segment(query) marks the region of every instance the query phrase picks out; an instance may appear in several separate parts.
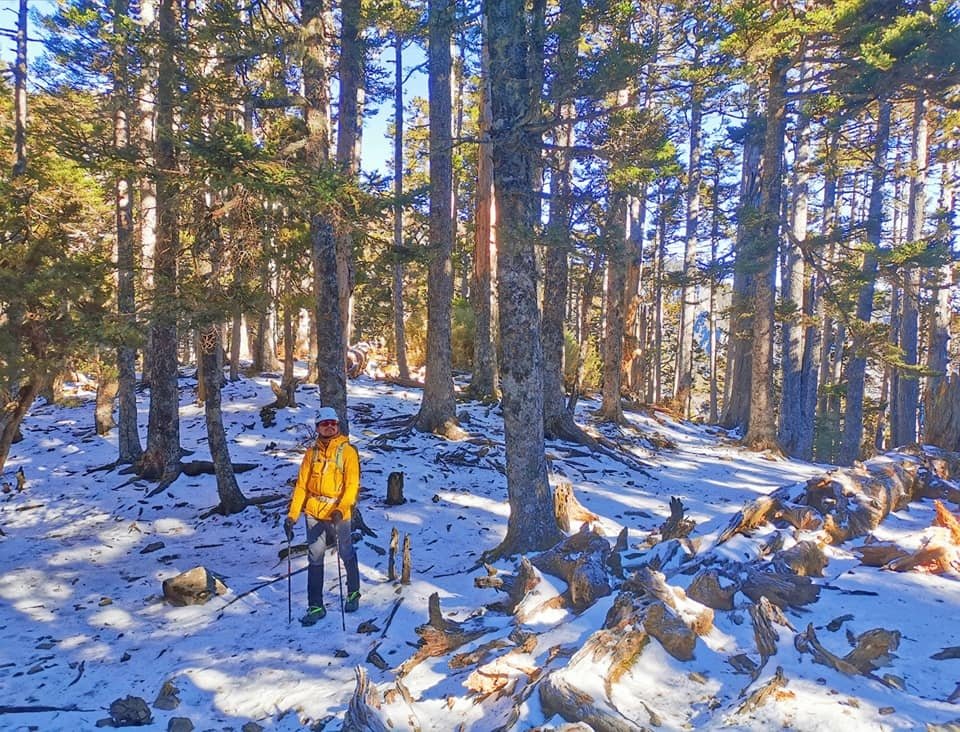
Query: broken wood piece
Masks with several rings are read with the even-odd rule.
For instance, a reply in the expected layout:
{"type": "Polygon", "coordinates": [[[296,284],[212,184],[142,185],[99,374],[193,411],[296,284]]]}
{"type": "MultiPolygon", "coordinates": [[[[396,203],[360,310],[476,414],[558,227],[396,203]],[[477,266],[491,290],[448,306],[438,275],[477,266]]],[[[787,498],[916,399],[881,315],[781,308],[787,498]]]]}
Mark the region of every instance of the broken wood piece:
{"type": "Polygon", "coordinates": [[[389,732],[392,725],[383,721],[380,712],[382,705],[380,695],[375,685],[371,684],[364,667],[359,666],[355,669],[356,685],[344,717],[343,729],[352,732],[389,732]]]}
{"type": "Polygon", "coordinates": [[[773,560],[775,564],[787,569],[797,575],[804,577],[823,577],[823,570],[829,562],[821,545],[814,541],[805,540],[797,543],[791,548],[777,552],[773,560]]]}
{"type": "Polygon", "coordinates": [[[646,567],[640,570],[624,584],[624,589],[654,598],[662,602],[677,614],[680,619],[697,635],[705,635],[713,628],[714,614],[712,609],[687,596],[683,589],[669,585],[662,573],[646,567]]]}
{"type": "Polygon", "coordinates": [[[575,496],[572,483],[566,480],[560,480],[554,490],[553,500],[554,515],[561,530],[568,534],[572,529],[573,522],[577,521],[589,523],[599,520],[599,516],[584,507],[575,496]]]}
{"type": "Polygon", "coordinates": [[[862,674],[867,675],[879,668],[891,664],[893,653],[898,647],[901,637],[900,631],[891,631],[881,628],[874,628],[866,631],[857,637],[855,647],[843,659],[857,668],[862,674]]]}
{"type": "Polygon", "coordinates": [[[773,571],[764,571],[750,567],[747,571],[747,577],[742,583],[740,589],[744,594],[756,603],[760,602],[761,597],[766,596],[769,600],[780,608],[793,607],[801,607],[814,602],[819,598],[820,587],[816,585],[807,577],[802,577],[792,574],[773,571]]]}
{"type": "Polygon", "coordinates": [[[891,542],[876,542],[854,547],[850,550],[859,555],[861,563],[866,566],[881,567],[886,565],[893,560],[908,555],[909,551],[891,542]]]}
{"type": "Polygon", "coordinates": [[[934,501],[935,517],[933,525],[943,527],[949,530],[953,544],[960,546],[960,521],[945,507],[940,500],[934,501]]]}
{"type": "Polygon", "coordinates": [[[415,632],[420,636],[419,647],[415,654],[401,665],[397,675],[402,677],[418,664],[427,658],[441,656],[491,631],[491,627],[473,626],[446,619],[442,615],[438,593],[432,593],[428,600],[428,622],[415,628],[415,632]]]}
{"type": "Polygon", "coordinates": [[[391,533],[391,538],[389,546],[388,561],[388,581],[394,581],[397,579],[396,568],[396,559],[399,546],[399,533],[397,528],[393,526],[391,533]]]}
{"type": "Polygon", "coordinates": [[[715,610],[734,610],[734,597],[737,591],[737,586],[733,584],[725,588],[720,585],[719,574],[714,570],[701,570],[693,579],[686,592],[687,596],[700,603],[715,610]]]}
{"type": "Polygon", "coordinates": [[[392,506],[401,505],[405,503],[405,499],[403,495],[404,481],[404,472],[395,471],[390,473],[388,477],[387,487],[386,504],[392,506]]]}
{"type": "Polygon", "coordinates": [[[588,694],[578,689],[560,672],[552,672],[539,686],[539,693],[542,706],[547,717],[558,714],[569,723],[586,723],[591,729],[609,732],[639,732],[643,728],[623,715],[604,700],[597,700],[588,694]]]}
{"type": "Polygon", "coordinates": [[[671,513],[667,520],[659,527],[659,531],[662,541],[673,539],[681,539],[686,537],[692,532],[697,523],[685,515],[685,508],[680,498],[674,495],[670,500],[670,509],[671,513]]]}
{"type": "Polygon", "coordinates": [[[919,549],[906,556],[896,558],[885,565],[884,569],[900,572],[910,571],[915,569],[924,572],[935,574],[942,573],[951,570],[951,564],[957,561],[958,555],[955,547],[949,546],[937,539],[932,539],[919,549]]]}
{"type": "Polygon", "coordinates": [[[767,496],[762,496],[748,504],[732,518],[726,529],[721,533],[717,540],[718,545],[724,543],[737,534],[747,533],[767,522],[772,514],[778,506],[778,501],[767,496]]]}
{"type": "Polygon", "coordinates": [[[401,584],[408,586],[411,582],[412,563],[411,550],[411,542],[409,534],[404,534],[403,540],[401,576],[401,584]]]}
{"type": "Polygon", "coordinates": [[[795,636],[794,641],[795,648],[801,653],[810,653],[813,657],[814,662],[834,669],[846,675],[855,676],[861,673],[857,667],[827,650],[818,640],[812,623],[807,626],[806,631],[795,636]]]}
{"type": "Polygon", "coordinates": [[[643,617],[643,628],[649,635],[657,640],[670,655],[680,661],[693,660],[697,637],[677,613],[662,602],[656,601],[650,605],[643,617]]]}
{"type": "Polygon", "coordinates": [[[736,711],[737,715],[752,712],[764,704],[770,699],[776,696],[778,690],[784,687],[788,682],[782,668],[778,666],[773,676],[766,684],[752,692],[736,711]]]}
{"type": "Polygon", "coordinates": [[[585,522],[578,533],[574,534],[550,549],[534,557],[531,561],[541,571],[563,579],[568,584],[572,603],[575,609],[583,609],[592,605],[597,599],[610,595],[612,591],[607,568],[607,562],[611,549],[607,539],[592,530],[585,522]]]}
{"type": "Polygon", "coordinates": [[[761,597],[759,603],[753,604],[748,608],[754,630],[754,636],[757,649],[761,659],[760,668],[764,666],[769,658],[776,654],[779,634],[774,627],[774,623],[789,626],[781,611],[765,597],[761,597]]]}

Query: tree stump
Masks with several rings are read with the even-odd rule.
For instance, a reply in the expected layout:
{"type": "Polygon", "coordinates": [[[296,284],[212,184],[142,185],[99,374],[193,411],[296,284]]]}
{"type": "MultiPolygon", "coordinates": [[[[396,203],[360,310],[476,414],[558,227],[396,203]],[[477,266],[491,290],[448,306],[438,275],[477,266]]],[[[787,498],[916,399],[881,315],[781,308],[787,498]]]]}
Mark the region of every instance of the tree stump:
{"type": "Polygon", "coordinates": [[[661,541],[666,541],[672,539],[681,539],[686,537],[692,532],[696,525],[695,521],[685,516],[685,508],[680,498],[675,496],[670,499],[671,516],[660,526],[659,531],[661,537],[661,541]]]}
{"type": "Polygon", "coordinates": [[[401,574],[401,584],[408,586],[411,582],[412,563],[411,552],[411,542],[409,534],[405,534],[403,540],[403,552],[401,574]]]}
{"type": "Polygon", "coordinates": [[[398,471],[389,473],[387,487],[386,504],[392,506],[401,505],[405,503],[405,499],[403,495],[404,481],[404,473],[398,471]]]}
{"type": "Polygon", "coordinates": [[[560,578],[567,582],[574,608],[581,609],[588,607],[601,597],[609,595],[612,591],[607,570],[607,560],[611,551],[611,547],[605,538],[591,530],[585,522],[580,531],[548,550],[535,557],[531,562],[541,571],[560,578]]]}
{"type": "Polygon", "coordinates": [[[213,596],[225,594],[228,589],[218,577],[204,567],[199,566],[163,581],[162,586],[164,598],[172,605],[179,606],[203,604],[210,600],[213,596]]]}
{"type": "Polygon", "coordinates": [[[389,547],[388,562],[388,581],[394,581],[397,579],[396,568],[396,558],[399,547],[399,533],[396,527],[393,527],[391,533],[391,538],[389,547]]]}
{"type": "Polygon", "coordinates": [[[569,481],[561,480],[554,489],[553,500],[554,514],[560,528],[566,533],[571,532],[574,521],[587,522],[593,522],[599,519],[597,515],[583,507],[574,494],[573,487],[569,481]]]}

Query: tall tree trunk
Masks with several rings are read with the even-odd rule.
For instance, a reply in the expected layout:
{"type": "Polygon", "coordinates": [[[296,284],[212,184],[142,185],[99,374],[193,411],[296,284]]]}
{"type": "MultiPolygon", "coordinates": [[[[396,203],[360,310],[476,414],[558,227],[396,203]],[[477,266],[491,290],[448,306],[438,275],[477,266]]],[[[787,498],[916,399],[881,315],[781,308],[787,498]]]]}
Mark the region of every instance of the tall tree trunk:
{"type": "Polygon", "coordinates": [[[453,288],[452,255],[453,240],[452,135],[451,38],[455,7],[453,0],[429,0],[429,103],[430,125],[430,204],[429,217],[430,261],[428,275],[428,308],[426,372],[422,402],[415,426],[421,431],[454,435],[457,431],[455,394],[452,373],[451,315],[453,288]]]}
{"type": "Polygon", "coordinates": [[[163,50],[159,55],[156,101],[157,237],[154,270],[153,321],[151,329],[152,365],[147,447],[141,461],[143,476],[167,481],[179,473],[180,451],[177,340],[177,290],[179,237],[177,164],[174,123],[179,73],[177,64],[179,44],[177,22],[173,0],[160,0],[158,16],[160,45],[163,50]]]}
{"type": "MultiPolygon", "coordinates": [[[[919,405],[919,375],[914,371],[919,362],[919,299],[920,273],[916,265],[910,264],[903,271],[903,299],[900,323],[900,346],[907,369],[900,371],[897,395],[896,421],[891,424],[892,447],[910,444],[917,442],[917,413],[919,405]]],[[[911,177],[907,219],[907,241],[912,244],[920,243],[923,237],[926,181],[928,159],[927,130],[927,100],[921,91],[914,106],[911,152],[913,173],[911,177]]]]}
{"type": "Polygon", "coordinates": [[[403,82],[403,36],[395,30],[394,139],[394,184],[393,256],[394,254],[392,297],[394,312],[394,330],[396,359],[400,379],[406,381],[410,377],[407,359],[403,291],[404,293],[403,236],[403,175],[404,171],[403,150],[404,121],[403,82]]]}
{"type": "Polygon", "coordinates": [[[878,260],[878,252],[882,239],[884,186],[887,178],[886,161],[890,130],[891,103],[881,97],[874,141],[875,146],[872,167],[868,214],[865,224],[867,247],[863,254],[861,269],[861,287],[858,295],[855,328],[853,335],[852,355],[847,365],[846,376],[847,387],[843,429],[838,461],[842,465],[851,465],[860,455],[863,432],[863,415],[867,350],[866,332],[869,326],[873,311],[873,301],[878,260]]]}
{"type": "Polygon", "coordinates": [[[13,176],[17,177],[26,171],[27,159],[26,134],[27,112],[27,91],[28,51],[27,35],[28,31],[28,7],[27,0],[19,0],[17,19],[15,62],[13,66],[14,80],[14,157],[13,176]]]}
{"type": "Polygon", "coordinates": [[[644,273],[643,249],[644,239],[644,223],[646,216],[647,183],[642,183],[639,195],[628,198],[628,215],[626,236],[628,244],[625,296],[625,310],[624,343],[621,369],[622,375],[622,384],[627,392],[633,396],[642,398],[642,365],[645,358],[645,343],[641,336],[643,299],[641,285],[644,273]]]}
{"type": "MultiPolygon", "coordinates": [[[[694,323],[698,308],[697,261],[700,208],[702,114],[704,93],[701,82],[695,80],[691,85],[690,96],[689,159],[686,193],[686,212],[683,272],[683,284],[681,291],[680,319],[674,391],[674,400],[683,417],[690,417],[693,368],[694,323]]],[[[699,29],[695,27],[693,32],[697,36],[692,61],[693,68],[699,68],[702,50],[699,38],[699,29]]]]}
{"type": "MultiPolygon", "coordinates": [[[[157,184],[156,175],[148,174],[139,176],[138,183],[139,195],[138,220],[141,284],[145,298],[153,298],[155,260],[157,241],[157,184]]],[[[157,61],[161,53],[156,51],[145,59],[137,81],[137,95],[139,110],[139,144],[144,168],[150,172],[156,169],[156,107],[157,61]]],[[[152,38],[157,34],[157,0],[139,0],[139,11],[141,27],[140,33],[143,37],[152,38]]],[[[152,332],[148,331],[143,352],[142,380],[145,385],[150,385],[153,359],[152,332]]]]}
{"type": "MultiPolygon", "coordinates": [[[[359,169],[360,99],[364,73],[364,53],[363,42],[360,36],[361,0],[340,0],[341,29],[340,42],[339,74],[338,127],[336,157],[339,172],[349,180],[355,179],[359,169]]],[[[353,289],[353,236],[348,222],[343,222],[337,226],[337,270],[340,298],[341,321],[344,330],[345,342],[349,346],[353,333],[351,298],[353,289]]]]}
{"type": "MultiPolygon", "coordinates": [[[[336,238],[330,212],[321,208],[311,213],[309,226],[316,304],[315,318],[317,337],[316,355],[318,392],[321,404],[335,409],[340,418],[341,430],[346,435],[348,428],[346,413],[346,347],[336,252],[336,238]]],[[[305,102],[305,116],[308,134],[306,157],[313,169],[321,173],[329,171],[330,162],[329,83],[329,8],[324,0],[301,0],[301,17],[303,45],[303,78],[305,102]]]]}
{"type": "MultiPolygon", "coordinates": [[[[136,395],[136,348],[131,343],[138,333],[136,319],[134,237],[132,182],[126,171],[119,171],[114,182],[116,237],[117,284],[117,309],[124,331],[123,336],[124,344],[119,347],[117,353],[118,437],[118,462],[122,464],[134,464],[142,457],[142,448],[138,431],[136,395]]],[[[114,107],[114,149],[121,159],[128,160],[131,155],[129,118],[131,95],[127,49],[129,41],[123,24],[129,21],[129,0],[113,0],[114,32],[118,38],[114,51],[113,103],[114,107]]]]}
{"type": "MultiPolygon", "coordinates": [[[[553,132],[557,150],[551,175],[551,186],[544,266],[544,278],[542,312],[542,343],[544,359],[544,433],[550,437],[575,440],[583,439],[583,433],[574,422],[573,413],[566,408],[564,382],[564,334],[569,274],[568,262],[572,213],[571,162],[568,151],[574,144],[574,118],[576,114],[572,100],[560,97],[553,108],[558,123],[553,132]]],[[[556,87],[562,95],[566,89],[572,89],[576,74],[582,10],[581,0],[563,0],[555,29],[559,39],[556,61],[556,87]]]]}
{"type": "Polygon", "coordinates": [[[500,225],[498,238],[499,326],[504,357],[501,364],[507,483],[510,514],[505,538],[493,554],[506,555],[546,549],[563,538],[553,514],[552,499],[547,473],[543,427],[543,400],[542,361],[534,247],[534,229],[537,218],[535,168],[540,146],[538,133],[531,129],[539,103],[539,88],[532,88],[529,67],[530,50],[526,42],[531,36],[523,0],[506,0],[484,4],[490,52],[493,159],[494,181],[500,225]]]}
{"type": "Polygon", "coordinates": [[[492,155],[490,136],[491,111],[490,103],[489,50],[485,32],[482,44],[479,111],[479,133],[473,257],[472,298],[475,319],[473,371],[469,390],[475,399],[495,399],[498,393],[498,373],[495,342],[494,307],[494,280],[496,252],[496,210],[493,184],[492,155]]]}
{"type": "Polygon", "coordinates": [[[746,426],[749,417],[751,386],[751,343],[752,317],[749,294],[753,289],[753,270],[747,247],[749,232],[745,223],[751,212],[759,209],[760,185],[760,163],[763,151],[763,124],[751,102],[751,109],[747,118],[741,168],[740,196],[736,242],[736,254],[729,323],[724,405],[721,417],[721,426],[730,429],[746,426]]]}
{"type": "Polygon", "coordinates": [[[606,304],[603,340],[603,382],[600,408],[598,414],[604,420],[619,423],[624,421],[621,399],[621,367],[625,318],[624,307],[626,280],[626,239],[625,235],[626,209],[626,195],[615,190],[610,196],[606,234],[608,252],[605,300],[606,304]]]}
{"type": "MultiPolygon", "coordinates": [[[[951,287],[957,285],[952,272],[952,262],[947,261],[933,276],[928,315],[928,339],[926,365],[930,374],[926,380],[924,394],[924,442],[952,450],[960,449],[960,380],[954,367],[954,374],[950,373],[949,343],[951,338],[951,313],[950,309],[951,287]]],[[[937,239],[944,242],[949,241],[950,227],[948,212],[956,211],[955,189],[957,161],[953,159],[944,162],[939,205],[937,239]]]]}
{"type": "Polygon", "coordinates": [[[759,217],[756,228],[754,245],[750,248],[754,258],[756,270],[754,278],[752,363],[749,420],[745,443],[753,450],[778,449],[775,411],[773,350],[776,291],[776,271],[779,237],[785,120],[787,73],[790,67],[790,60],[781,56],[772,60],[769,75],[759,217]]]}
{"type": "Polygon", "coordinates": [[[804,410],[804,359],[807,331],[803,323],[805,312],[806,275],[802,247],[806,239],[808,216],[808,187],[810,156],[809,126],[807,117],[802,114],[798,117],[795,133],[796,137],[791,196],[791,235],[786,245],[786,262],[782,275],[782,299],[786,313],[782,328],[782,381],[779,416],[778,435],[781,446],[788,455],[799,457],[802,446],[808,443],[812,446],[813,414],[804,410]]]}
{"type": "Polygon", "coordinates": [[[208,444],[216,478],[220,512],[224,515],[230,515],[241,511],[247,506],[247,501],[240,489],[236,479],[231,460],[222,417],[221,401],[221,392],[223,381],[223,351],[220,325],[210,324],[203,327],[200,333],[200,344],[201,372],[205,387],[204,412],[208,444]]]}

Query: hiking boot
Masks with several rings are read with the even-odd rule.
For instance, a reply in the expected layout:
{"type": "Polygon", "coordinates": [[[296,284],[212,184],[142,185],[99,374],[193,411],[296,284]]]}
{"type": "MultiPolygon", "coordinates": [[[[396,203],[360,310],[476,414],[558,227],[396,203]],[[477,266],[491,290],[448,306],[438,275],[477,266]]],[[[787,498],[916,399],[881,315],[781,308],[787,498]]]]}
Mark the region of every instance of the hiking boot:
{"type": "Polygon", "coordinates": [[[360,591],[355,591],[350,593],[346,599],[344,606],[344,611],[348,613],[356,612],[359,607],[360,591]]]}
{"type": "Polygon", "coordinates": [[[300,620],[301,624],[304,626],[312,626],[325,617],[326,611],[324,606],[311,606],[306,613],[300,620]]]}

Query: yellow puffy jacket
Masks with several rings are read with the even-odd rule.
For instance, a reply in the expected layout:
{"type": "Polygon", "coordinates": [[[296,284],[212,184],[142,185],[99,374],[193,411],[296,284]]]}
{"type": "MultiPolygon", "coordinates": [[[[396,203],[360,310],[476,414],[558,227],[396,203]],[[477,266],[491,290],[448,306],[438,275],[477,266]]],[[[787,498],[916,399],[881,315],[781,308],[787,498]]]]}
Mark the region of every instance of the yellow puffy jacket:
{"type": "Polygon", "coordinates": [[[359,492],[359,459],[357,450],[344,435],[337,435],[325,446],[318,440],[304,455],[288,511],[288,517],[295,522],[302,512],[321,520],[327,519],[336,509],[341,512],[345,520],[349,520],[359,492]]]}

